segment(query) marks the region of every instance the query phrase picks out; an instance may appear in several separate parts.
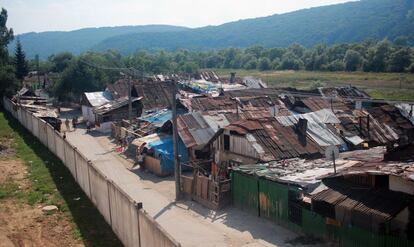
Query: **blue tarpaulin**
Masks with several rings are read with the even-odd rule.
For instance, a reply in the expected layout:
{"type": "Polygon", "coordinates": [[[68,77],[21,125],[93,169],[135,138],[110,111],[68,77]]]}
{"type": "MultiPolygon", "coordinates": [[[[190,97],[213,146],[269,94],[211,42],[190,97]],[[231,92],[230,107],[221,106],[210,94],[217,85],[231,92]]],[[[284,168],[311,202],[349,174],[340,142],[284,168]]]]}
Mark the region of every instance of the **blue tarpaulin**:
{"type": "Polygon", "coordinates": [[[154,125],[159,127],[163,125],[165,122],[169,121],[172,117],[172,111],[168,109],[162,109],[164,110],[157,111],[155,112],[142,117],[140,117],[140,120],[146,121],[154,125]]]}
{"type": "MultiPolygon", "coordinates": [[[[161,170],[166,173],[172,173],[174,170],[174,161],[173,144],[173,140],[172,136],[164,136],[160,139],[149,143],[147,143],[148,148],[152,148],[154,151],[154,157],[160,161],[161,170]]],[[[181,163],[184,163],[188,162],[188,154],[185,146],[183,142],[179,139],[178,146],[178,152],[181,157],[181,163]]]]}

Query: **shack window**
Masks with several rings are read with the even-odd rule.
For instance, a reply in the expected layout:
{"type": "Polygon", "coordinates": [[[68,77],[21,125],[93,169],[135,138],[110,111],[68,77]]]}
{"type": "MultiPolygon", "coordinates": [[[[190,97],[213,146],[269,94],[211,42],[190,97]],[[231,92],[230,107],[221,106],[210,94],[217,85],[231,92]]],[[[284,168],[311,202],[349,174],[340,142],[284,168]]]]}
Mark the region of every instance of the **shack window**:
{"type": "Polygon", "coordinates": [[[228,135],[224,135],[224,150],[229,151],[230,149],[230,136],[228,135]]]}

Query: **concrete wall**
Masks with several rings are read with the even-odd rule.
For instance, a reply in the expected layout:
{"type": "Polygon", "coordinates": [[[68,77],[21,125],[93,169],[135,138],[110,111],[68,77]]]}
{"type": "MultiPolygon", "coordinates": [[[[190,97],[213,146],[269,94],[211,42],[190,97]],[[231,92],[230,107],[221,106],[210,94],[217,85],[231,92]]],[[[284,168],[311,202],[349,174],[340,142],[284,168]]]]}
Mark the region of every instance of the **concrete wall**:
{"type": "Polygon", "coordinates": [[[51,151],[57,155],[68,169],[83,190],[100,212],[124,245],[128,247],[153,246],[169,247],[180,246],[177,242],[156,223],[150,216],[146,214],[142,208],[142,204],[133,200],[121,189],[113,182],[107,179],[92,162],[87,159],[77,148],[72,145],[50,126],[44,121],[27,112],[19,106],[15,105],[8,99],[4,98],[4,103],[5,109],[9,111],[28,129],[51,151]]]}

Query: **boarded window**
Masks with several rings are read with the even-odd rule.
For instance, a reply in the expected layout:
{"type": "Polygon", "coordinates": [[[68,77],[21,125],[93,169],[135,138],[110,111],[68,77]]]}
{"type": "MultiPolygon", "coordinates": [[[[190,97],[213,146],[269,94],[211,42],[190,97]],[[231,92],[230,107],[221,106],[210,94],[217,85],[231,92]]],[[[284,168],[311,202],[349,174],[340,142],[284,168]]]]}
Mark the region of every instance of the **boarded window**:
{"type": "Polygon", "coordinates": [[[230,149],[230,136],[228,135],[224,135],[224,150],[229,151],[230,149]]]}

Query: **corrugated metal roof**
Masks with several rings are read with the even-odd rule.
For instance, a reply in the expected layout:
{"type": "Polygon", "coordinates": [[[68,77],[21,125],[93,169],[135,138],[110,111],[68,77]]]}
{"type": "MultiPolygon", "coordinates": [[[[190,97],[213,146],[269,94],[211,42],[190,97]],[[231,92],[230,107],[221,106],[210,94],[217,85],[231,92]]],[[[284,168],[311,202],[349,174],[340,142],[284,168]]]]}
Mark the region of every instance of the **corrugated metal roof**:
{"type": "MultiPolygon", "coordinates": [[[[93,111],[97,114],[104,114],[116,109],[118,109],[124,106],[128,105],[128,98],[124,97],[125,98],[120,98],[106,103],[102,105],[95,108],[94,109],[93,111]]],[[[141,100],[141,96],[140,98],[131,98],[131,102],[133,103],[141,100]]]]}
{"type": "Polygon", "coordinates": [[[219,130],[219,127],[225,127],[232,122],[232,119],[226,116],[233,116],[230,114],[219,114],[194,112],[192,113],[185,114],[178,116],[177,120],[178,130],[179,134],[185,145],[188,148],[196,146],[202,146],[207,144],[219,130]]]}
{"type": "Polygon", "coordinates": [[[321,147],[307,136],[303,136],[297,133],[292,126],[283,126],[274,119],[264,119],[260,120],[242,120],[233,123],[225,128],[225,129],[236,132],[241,135],[251,134],[255,138],[256,142],[250,144],[252,145],[256,143],[261,146],[261,148],[264,152],[261,158],[262,161],[266,161],[286,159],[297,157],[320,157],[323,150],[321,147]]]}
{"type": "Polygon", "coordinates": [[[324,202],[330,204],[335,207],[336,215],[336,220],[346,223],[352,223],[352,224],[364,227],[369,227],[373,220],[376,223],[382,223],[386,222],[394,217],[405,208],[413,203],[413,197],[404,193],[391,191],[386,189],[381,189],[366,187],[348,182],[341,178],[334,178],[323,181],[326,189],[311,196],[313,205],[319,202],[324,202]],[[362,222],[353,217],[364,217],[364,220],[368,220],[368,222],[362,222]],[[350,219],[346,219],[343,215],[347,215],[350,219]]]}
{"type": "Polygon", "coordinates": [[[100,106],[111,101],[113,99],[108,91],[101,91],[99,92],[85,92],[84,94],[86,98],[89,102],[92,107],[95,107],[100,106]]]}

